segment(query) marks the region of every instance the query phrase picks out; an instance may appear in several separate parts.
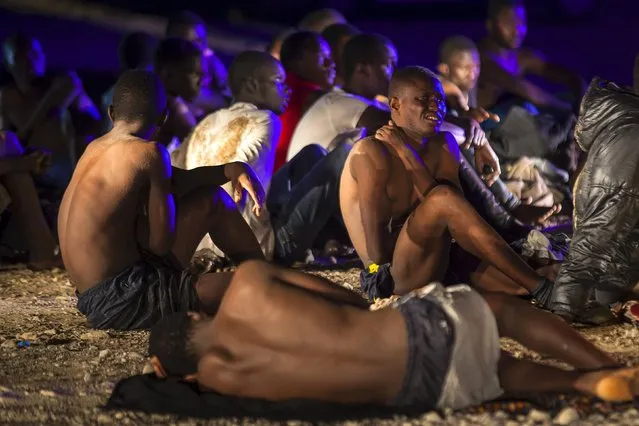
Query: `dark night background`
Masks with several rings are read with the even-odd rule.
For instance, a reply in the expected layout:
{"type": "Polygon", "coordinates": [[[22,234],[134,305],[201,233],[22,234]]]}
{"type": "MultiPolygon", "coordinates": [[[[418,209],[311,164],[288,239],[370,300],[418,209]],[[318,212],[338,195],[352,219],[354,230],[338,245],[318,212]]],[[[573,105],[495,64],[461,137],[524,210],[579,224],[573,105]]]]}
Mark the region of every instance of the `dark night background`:
{"type": "MultiPolygon", "coordinates": [[[[176,1],[158,0],[103,0],[90,2],[100,3],[141,13],[166,16],[181,9],[191,9],[205,18],[210,24],[212,31],[225,35],[245,37],[261,42],[267,42],[277,28],[294,25],[308,11],[322,7],[333,7],[343,12],[349,21],[365,31],[377,31],[390,37],[399,49],[400,65],[418,64],[433,67],[436,63],[439,43],[448,35],[463,34],[477,40],[485,34],[486,0],[238,0],[184,0],[176,1]],[[272,26],[238,26],[229,22],[229,18],[238,17],[238,11],[247,19],[268,23],[272,26]]],[[[577,70],[588,80],[596,75],[613,80],[621,84],[631,84],[633,64],[639,42],[639,0],[528,0],[529,32],[525,44],[541,51],[552,60],[577,70]]],[[[90,93],[95,94],[108,85],[118,70],[116,49],[122,33],[95,25],[32,14],[26,14],[0,9],[0,39],[16,31],[31,33],[41,39],[51,68],[74,68],[84,76],[90,93]]],[[[217,48],[218,55],[228,63],[236,53],[217,48]]]]}

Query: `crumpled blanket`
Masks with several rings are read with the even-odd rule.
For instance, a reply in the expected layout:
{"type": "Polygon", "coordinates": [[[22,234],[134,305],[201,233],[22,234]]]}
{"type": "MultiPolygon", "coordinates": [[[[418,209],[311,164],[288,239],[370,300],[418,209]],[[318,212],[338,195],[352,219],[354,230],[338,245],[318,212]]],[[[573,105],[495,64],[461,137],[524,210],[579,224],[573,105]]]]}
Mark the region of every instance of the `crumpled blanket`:
{"type": "Polygon", "coordinates": [[[563,262],[567,256],[570,242],[570,237],[563,233],[557,233],[553,234],[541,232],[537,230],[533,230],[528,234],[527,238],[521,239],[511,243],[511,247],[517,251],[524,259],[535,259],[544,264],[551,262],[563,262]]]}

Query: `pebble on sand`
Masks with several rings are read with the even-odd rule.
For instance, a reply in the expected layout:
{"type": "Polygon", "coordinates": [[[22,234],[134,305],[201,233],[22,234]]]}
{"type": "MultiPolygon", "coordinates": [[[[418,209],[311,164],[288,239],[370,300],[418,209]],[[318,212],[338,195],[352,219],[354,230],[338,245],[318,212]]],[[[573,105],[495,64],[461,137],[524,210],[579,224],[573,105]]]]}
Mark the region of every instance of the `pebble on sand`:
{"type": "Polygon", "coordinates": [[[530,421],[537,422],[545,422],[550,420],[550,415],[546,412],[535,409],[532,409],[528,414],[528,418],[530,421]]]}
{"type": "Polygon", "coordinates": [[[109,337],[108,333],[104,331],[96,330],[95,331],[91,331],[84,333],[80,336],[80,339],[84,341],[95,341],[107,338],[109,337]]]}
{"type": "Polygon", "coordinates": [[[552,420],[555,424],[564,425],[568,425],[579,420],[580,418],[579,414],[576,409],[571,407],[567,407],[560,411],[556,417],[552,420]]]}
{"type": "Polygon", "coordinates": [[[50,397],[54,397],[56,396],[55,392],[54,392],[50,390],[40,390],[40,394],[43,396],[50,397]]]}
{"type": "Polygon", "coordinates": [[[104,359],[109,355],[110,351],[107,349],[103,349],[105,350],[100,351],[98,356],[99,360],[103,360],[104,359]]]}

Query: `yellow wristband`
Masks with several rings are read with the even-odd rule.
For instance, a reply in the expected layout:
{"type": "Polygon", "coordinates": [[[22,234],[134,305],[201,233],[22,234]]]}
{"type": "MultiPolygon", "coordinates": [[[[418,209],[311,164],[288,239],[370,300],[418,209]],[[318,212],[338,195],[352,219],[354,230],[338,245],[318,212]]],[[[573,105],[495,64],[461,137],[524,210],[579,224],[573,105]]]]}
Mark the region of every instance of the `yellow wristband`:
{"type": "Polygon", "coordinates": [[[373,263],[369,265],[367,269],[370,274],[372,274],[377,273],[379,269],[379,265],[373,263]]]}

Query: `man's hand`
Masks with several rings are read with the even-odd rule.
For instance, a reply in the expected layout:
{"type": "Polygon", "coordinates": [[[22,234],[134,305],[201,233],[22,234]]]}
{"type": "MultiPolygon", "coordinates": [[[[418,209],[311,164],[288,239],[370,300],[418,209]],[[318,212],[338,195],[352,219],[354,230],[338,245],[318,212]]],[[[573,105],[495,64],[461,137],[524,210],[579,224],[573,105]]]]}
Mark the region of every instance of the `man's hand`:
{"type": "Polygon", "coordinates": [[[501,171],[499,161],[496,155],[489,144],[487,143],[475,149],[475,165],[476,169],[488,186],[490,186],[499,178],[501,171]]]}
{"type": "Polygon", "coordinates": [[[231,180],[233,191],[233,198],[236,203],[242,199],[242,193],[245,189],[254,202],[254,206],[253,211],[256,216],[260,217],[265,196],[263,188],[259,180],[250,166],[241,162],[233,162],[225,165],[224,172],[226,177],[231,180]]]}
{"type": "Polygon", "coordinates": [[[375,135],[376,139],[386,143],[388,145],[395,150],[399,152],[409,147],[410,139],[403,130],[397,126],[390,120],[387,124],[378,129],[375,135]]]}
{"type": "Polygon", "coordinates": [[[472,145],[477,149],[483,146],[488,144],[488,142],[485,133],[481,128],[480,124],[476,120],[469,118],[465,120],[464,126],[465,136],[466,140],[462,147],[465,149],[469,149],[472,145]]]}
{"type": "Polygon", "coordinates": [[[487,120],[492,120],[496,122],[500,122],[500,117],[496,114],[487,111],[483,108],[471,108],[463,114],[473,119],[480,124],[487,120]]]}
{"type": "Polygon", "coordinates": [[[42,173],[52,166],[51,153],[48,151],[40,148],[31,152],[24,157],[29,163],[30,172],[37,175],[42,173]]]}

